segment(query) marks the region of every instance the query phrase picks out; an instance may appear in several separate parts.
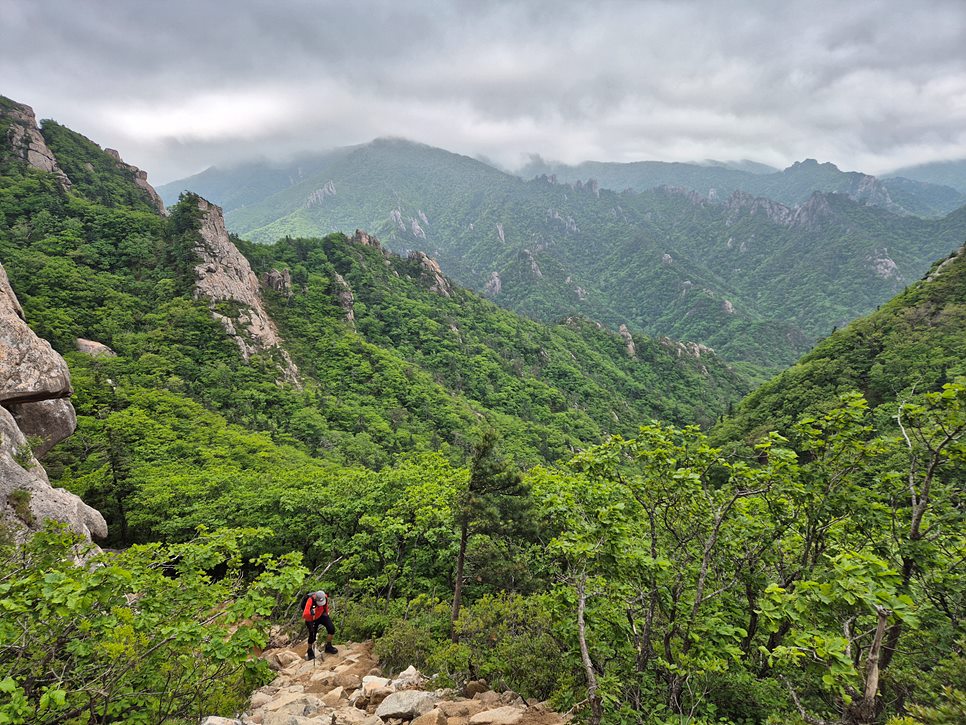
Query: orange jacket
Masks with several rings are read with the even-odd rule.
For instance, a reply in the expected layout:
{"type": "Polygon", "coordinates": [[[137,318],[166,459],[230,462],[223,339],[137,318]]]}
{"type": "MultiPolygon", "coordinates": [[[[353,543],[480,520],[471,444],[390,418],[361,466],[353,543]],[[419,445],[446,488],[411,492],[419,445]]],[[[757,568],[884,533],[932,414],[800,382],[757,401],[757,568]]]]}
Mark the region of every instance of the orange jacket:
{"type": "Polygon", "coordinates": [[[328,599],[327,596],[323,604],[318,605],[313,595],[310,595],[307,599],[302,615],[305,621],[315,621],[319,619],[324,615],[329,613],[328,599]]]}

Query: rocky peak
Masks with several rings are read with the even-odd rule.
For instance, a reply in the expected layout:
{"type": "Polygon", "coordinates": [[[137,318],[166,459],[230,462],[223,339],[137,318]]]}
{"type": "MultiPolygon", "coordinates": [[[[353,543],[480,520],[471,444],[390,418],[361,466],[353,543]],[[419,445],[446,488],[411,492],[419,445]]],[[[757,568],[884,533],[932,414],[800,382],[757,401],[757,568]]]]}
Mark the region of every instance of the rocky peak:
{"type": "Polygon", "coordinates": [[[106,524],[100,513],[85,504],[74,494],[51,487],[45,471],[37,459],[54,445],[72,434],[76,426],[75,412],[67,397],[72,393],[66,361],[51,348],[49,343],[36,336],[26,323],[22,309],[9,283],[4,269],[0,264],[0,519],[10,526],[16,538],[23,539],[28,533],[41,527],[45,519],[54,519],[65,523],[73,530],[89,538],[104,538],[107,534],[106,524]]]}
{"type": "Polygon", "coordinates": [[[621,324],[619,328],[619,333],[625,343],[627,355],[632,358],[636,358],[636,348],[631,334],[626,324],[621,324]]]}
{"type": "Polygon", "coordinates": [[[383,251],[383,247],[377,238],[360,229],[356,229],[355,233],[351,239],[353,243],[383,251]]]}
{"type": "Polygon", "coordinates": [[[794,210],[784,205],[766,198],[755,197],[746,192],[736,190],[731,194],[726,203],[726,224],[733,224],[740,216],[754,216],[759,215],[764,216],[774,223],[786,226],[790,226],[794,216],[794,210]]]}
{"type": "Polygon", "coordinates": [[[661,345],[668,349],[678,357],[684,356],[699,360],[704,356],[714,355],[714,349],[700,343],[674,340],[663,336],[659,341],[661,345]]]}
{"type": "Polygon", "coordinates": [[[498,271],[493,271],[484,286],[484,293],[490,296],[495,296],[499,295],[502,289],[502,281],[498,271]]]}
{"type": "Polygon", "coordinates": [[[336,196],[336,189],[333,181],[329,180],[321,187],[312,192],[308,197],[305,205],[310,208],[316,206],[320,206],[326,198],[336,196]]]}
{"type": "Polygon", "coordinates": [[[709,200],[692,189],[678,186],[662,185],[657,190],[669,196],[678,196],[683,198],[695,206],[706,206],[709,200]]]}
{"type": "Polygon", "coordinates": [[[418,264],[420,270],[420,274],[431,282],[429,290],[446,297],[452,297],[453,290],[450,284],[443,274],[438,262],[421,251],[412,251],[408,256],[409,260],[418,264]]]}
{"type": "Polygon", "coordinates": [[[529,249],[522,249],[519,253],[519,257],[529,268],[531,275],[535,278],[539,279],[543,277],[543,274],[532,251],[529,249]]]}
{"type": "Polygon", "coordinates": [[[168,212],[161,198],[154,188],[147,182],[147,172],[142,170],[135,166],[128,164],[122,160],[118,151],[110,148],[105,148],[104,152],[114,160],[116,168],[125,173],[130,175],[131,179],[136,186],[143,190],[150,200],[153,205],[162,216],[167,216],[168,212]]]}
{"type": "Polygon", "coordinates": [[[281,295],[288,297],[292,297],[292,281],[290,269],[281,270],[273,269],[268,272],[264,273],[262,280],[264,286],[281,295]]]}
{"type": "Polygon", "coordinates": [[[335,273],[333,278],[335,290],[335,297],[338,304],[343,310],[345,314],[344,319],[353,329],[355,325],[354,312],[354,295],[350,286],[340,273],[335,273]]]}
{"type": "Polygon", "coordinates": [[[199,261],[196,267],[195,296],[209,301],[212,305],[224,301],[237,303],[241,308],[234,316],[230,317],[211,311],[232,338],[246,361],[255,353],[269,353],[277,358],[284,380],[299,387],[298,370],[284,348],[276,326],[264,307],[258,281],[248,261],[229,239],[221,208],[197,196],[197,202],[201,215],[198,239],[194,251],[199,261]]]}
{"type": "Polygon", "coordinates": [[[56,175],[61,186],[68,191],[71,187],[71,181],[58,165],[55,157],[40,132],[33,109],[26,105],[17,103],[0,96],[0,117],[9,121],[6,142],[11,151],[25,163],[33,167],[56,175]]]}

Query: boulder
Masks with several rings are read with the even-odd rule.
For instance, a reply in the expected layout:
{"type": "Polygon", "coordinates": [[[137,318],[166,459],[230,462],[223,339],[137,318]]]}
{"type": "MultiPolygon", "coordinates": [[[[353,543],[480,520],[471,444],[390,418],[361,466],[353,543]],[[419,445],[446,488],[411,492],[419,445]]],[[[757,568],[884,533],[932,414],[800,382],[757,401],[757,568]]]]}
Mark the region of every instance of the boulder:
{"type": "Polygon", "coordinates": [[[214,716],[208,716],[201,721],[200,725],[242,725],[240,720],[226,718],[214,716]]]}
{"type": "Polygon", "coordinates": [[[32,402],[68,397],[72,392],[67,364],[61,356],[54,351],[48,342],[38,337],[25,322],[22,310],[3,269],[0,264],[0,404],[32,402]]]}
{"type": "Polygon", "coordinates": [[[50,486],[46,473],[32,453],[27,440],[9,411],[0,406],[0,504],[4,518],[12,523],[21,536],[28,530],[35,528],[47,518],[63,522],[72,530],[88,538],[104,538],[107,534],[107,525],[102,515],[73,494],[50,486]]]}
{"type": "Polygon", "coordinates": [[[371,715],[361,710],[351,707],[344,707],[336,709],[332,716],[335,725],[383,725],[383,721],[375,715],[371,715]]]}
{"type": "Polygon", "coordinates": [[[375,689],[364,695],[367,702],[367,710],[372,710],[376,708],[388,697],[395,693],[390,687],[381,687],[376,689],[375,689]]]}
{"type": "Polygon", "coordinates": [[[430,711],[421,715],[412,721],[412,725],[447,725],[447,717],[441,709],[437,707],[430,711]]]}
{"type": "Polygon", "coordinates": [[[301,716],[310,716],[322,709],[323,703],[317,696],[300,692],[291,692],[280,696],[263,706],[262,709],[266,716],[270,713],[275,712],[301,716]]]}
{"type": "Polygon", "coordinates": [[[321,697],[323,702],[327,707],[337,708],[342,702],[347,701],[347,696],[345,690],[341,687],[336,687],[321,697]]]}
{"type": "Polygon", "coordinates": [[[271,653],[266,659],[270,668],[276,671],[284,670],[302,659],[300,656],[288,650],[280,650],[271,653]]]}
{"type": "Polygon", "coordinates": [[[434,709],[436,699],[429,693],[416,690],[405,691],[392,693],[386,697],[378,707],[375,714],[381,718],[398,718],[411,720],[434,709]]]}
{"type": "Polygon", "coordinates": [[[290,713],[276,713],[266,713],[262,719],[261,725],[319,725],[328,724],[325,720],[318,718],[295,715],[290,713]]]}
{"type": "Polygon", "coordinates": [[[484,709],[484,704],[478,700],[459,700],[457,701],[443,701],[439,703],[438,708],[448,717],[462,717],[467,718],[480,712],[484,709]]]}
{"type": "Polygon", "coordinates": [[[412,689],[421,686],[427,679],[412,665],[395,677],[391,684],[396,690],[407,689],[412,689]]]}
{"type": "Polygon", "coordinates": [[[348,672],[343,672],[336,675],[332,678],[332,684],[343,688],[346,690],[354,690],[360,688],[362,685],[362,681],[359,676],[348,672]]]}
{"type": "Polygon", "coordinates": [[[491,690],[488,690],[484,692],[479,692],[474,695],[472,699],[480,702],[487,707],[499,705],[501,702],[499,694],[491,690]]]}
{"type": "Polygon", "coordinates": [[[362,689],[365,694],[369,694],[378,689],[390,687],[390,679],[374,675],[367,675],[362,678],[362,689]]]}
{"type": "Polygon", "coordinates": [[[525,710],[511,706],[504,706],[495,709],[483,711],[470,717],[469,721],[470,725],[517,725],[523,718],[525,710]]]}
{"type": "Polygon", "coordinates": [[[256,691],[251,698],[250,704],[252,709],[259,709],[272,700],[272,695],[260,691],[256,691]]]}
{"type": "Polygon", "coordinates": [[[64,399],[55,399],[28,403],[10,404],[7,407],[14,417],[19,428],[26,437],[39,439],[40,443],[33,446],[35,455],[39,458],[44,456],[54,445],[70,436],[76,428],[76,413],[71,403],[64,399]]]}
{"type": "Polygon", "coordinates": [[[467,698],[472,698],[479,693],[486,692],[489,688],[487,681],[484,679],[480,679],[468,681],[464,687],[464,693],[467,698]]]}
{"type": "Polygon", "coordinates": [[[115,357],[116,353],[109,347],[99,342],[82,338],[76,338],[75,342],[75,346],[78,352],[94,357],[115,357]]]}

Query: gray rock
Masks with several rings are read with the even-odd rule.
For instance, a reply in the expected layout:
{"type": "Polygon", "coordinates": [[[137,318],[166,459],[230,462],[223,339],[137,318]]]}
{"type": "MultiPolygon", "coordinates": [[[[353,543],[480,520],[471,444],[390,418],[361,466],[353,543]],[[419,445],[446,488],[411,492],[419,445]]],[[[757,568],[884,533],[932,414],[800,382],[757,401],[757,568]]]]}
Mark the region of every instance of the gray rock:
{"type": "Polygon", "coordinates": [[[379,718],[399,718],[407,720],[411,720],[434,709],[435,705],[435,698],[430,693],[416,690],[405,691],[392,693],[381,702],[375,713],[379,718]]]}
{"type": "Polygon", "coordinates": [[[19,403],[68,397],[72,392],[67,364],[52,348],[48,342],[38,337],[25,322],[22,309],[9,283],[4,269],[0,264],[0,404],[19,403]]]}
{"type": "Polygon", "coordinates": [[[80,338],[75,339],[75,346],[78,351],[93,357],[115,357],[116,353],[108,346],[96,341],[80,338]]]}
{"type": "Polygon", "coordinates": [[[275,324],[264,308],[258,281],[248,261],[232,243],[227,233],[221,208],[199,197],[198,206],[202,214],[198,241],[194,249],[199,262],[195,268],[195,297],[209,300],[212,304],[224,301],[235,302],[242,308],[233,319],[213,312],[213,316],[218,320],[237,345],[244,359],[248,360],[253,354],[267,352],[278,359],[283,379],[296,386],[300,386],[297,368],[282,346],[282,341],[275,324]]]}
{"type": "Polygon", "coordinates": [[[419,265],[421,275],[430,282],[429,290],[447,298],[452,296],[453,290],[447,279],[445,278],[437,261],[420,251],[414,251],[409,254],[408,258],[419,265]]]}
{"type": "Polygon", "coordinates": [[[33,448],[36,456],[42,458],[54,445],[70,436],[76,428],[76,413],[70,402],[64,398],[8,405],[8,409],[12,413],[21,432],[26,436],[39,438],[42,442],[33,448]]]}
{"type": "Polygon", "coordinates": [[[88,538],[104,538],[107,534],[106,522],[100,513],[86,504],[77,496],[64,490],[51,487],[45,471],[31,453],[26,439],[9,411],[0,406],[0,504],[4,519],[13,524],[18,538],[23,538],[27,532],[40,527],[46,518],[64,522],[74,531],[88,538]],[[18,497],[29,497],[29,501],[17,505],[18,497]],[[16,491],[26,491],[17,495],[16,491]]]}
{"type": "Polygon", "coordinates": [[[524,710],[511,706],[505,706],[490,710],[486,710],[470,717],[469,721],[470,725],[515,725],[523,719],[524,710]]]}
{"type": "MultiPolygon", "coordinates": [[[[63,188],[68,191],[71,187],[71,181],[59,166],[53,153],[49,148],[39,130],[34,112],[30,106],[12,102],[9,108],[0,107],[0,116],[5,117],[9,122],[6,142],[9,149],[27,165],[54,174],[63,188]]],[[[0,139],[1,144],[5,139],[0,139]]]]}
{"type": "Polygon", "coordinates": [[[290,297],[292,296],[292,283],[290,270],[286,269],[282,271],[273,269],[263,275],[263,284],[268,288],[280,294],[290,297]]]}

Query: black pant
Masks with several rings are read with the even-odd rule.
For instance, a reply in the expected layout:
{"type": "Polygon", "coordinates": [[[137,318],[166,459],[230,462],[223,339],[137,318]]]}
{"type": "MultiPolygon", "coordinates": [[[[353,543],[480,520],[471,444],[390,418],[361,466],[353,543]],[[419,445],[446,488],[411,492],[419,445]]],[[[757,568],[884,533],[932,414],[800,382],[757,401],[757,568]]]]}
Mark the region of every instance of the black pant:
{"type": "Polygon", "coordinates": [[[306,623],[308,630],[308,645],[310,649],[316,641],[318,629],[322,624],[325,628],[326,632],[330,635],[334,635],[335,628],[328,614],[324,614],[320,619],[313,621],[307,621],[306,623]]]}

